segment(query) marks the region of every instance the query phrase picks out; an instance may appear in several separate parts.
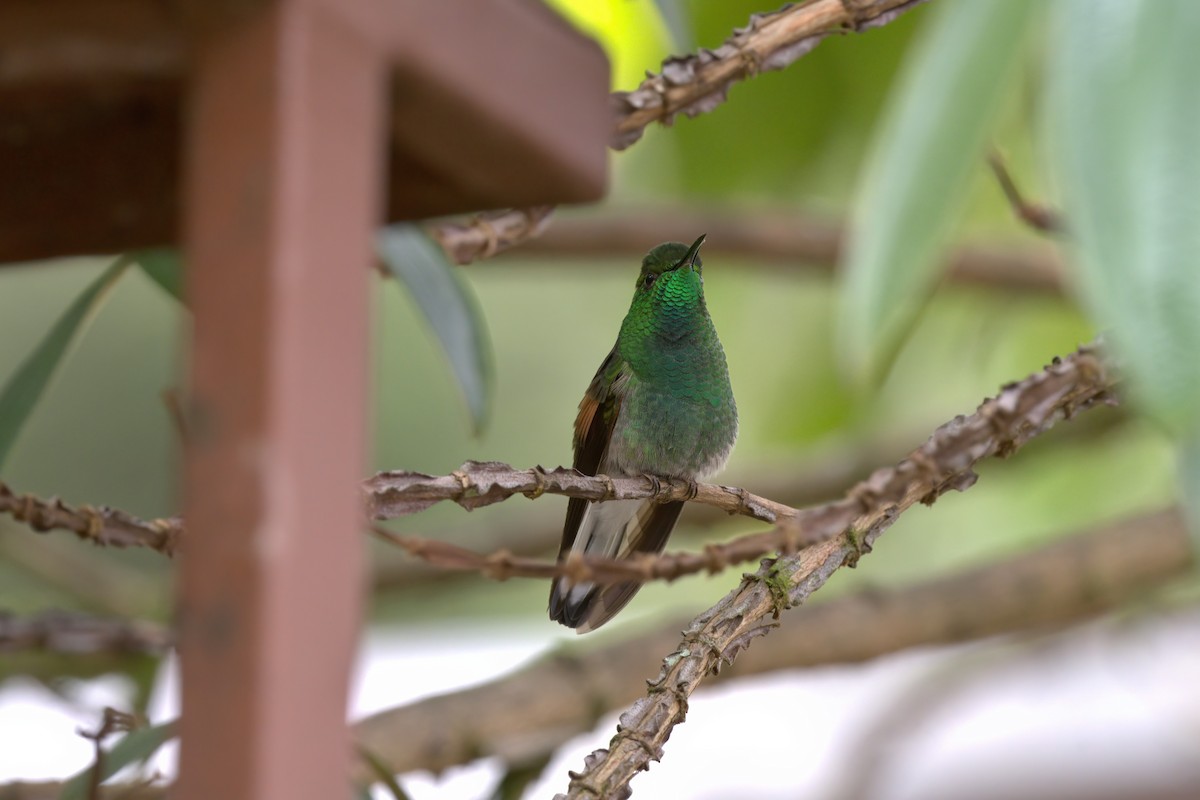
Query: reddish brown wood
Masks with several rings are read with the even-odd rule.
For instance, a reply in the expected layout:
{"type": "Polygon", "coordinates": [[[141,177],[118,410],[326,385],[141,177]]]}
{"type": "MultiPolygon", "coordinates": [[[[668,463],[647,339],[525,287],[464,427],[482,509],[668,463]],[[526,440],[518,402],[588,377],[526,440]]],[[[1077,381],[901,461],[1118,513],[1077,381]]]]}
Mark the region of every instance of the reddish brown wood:
{"type": "Polygon", "coordinates": [[[347,683],[360,620],[363,547],[356,483],[363,470],[367,337],[367,287],[371,234],[379,216],[386,70],[382,55],[321,5],[295,0],[248,16],[205,41],[197,61],[189,157],[188,287],[195,320],[191,375],[194,435],[187,452],[186,511],[196,538],[184,555],[180,616],[183,689],[180,780],[175,796],[192,800],[257,800],[346,797],[350,744],[344,723],[347,683]]]}
{"type": "Polygon", "coordinates": [[[22,0],[0,3],[0,262],[185,242],[189,301],[195,316],[184,501],[192,535],[183,560],[179,613],[183,667],[182,755],[176,796],[189,800],[269,800],[346,797],[350,745],[344,724],[347,679],[359,625],[362,551],[357,485],[364,463],[366,296],[372,231],[379,221],[385,182],[390,219],[493,207],[596,199],[605,189],[608,69],[602,51],[530,0],[22,0]]]}
{"type": "Polygon", "coordinates": [[[494,207],[597,200],[605,191],[608,136],[613,127],[607,60],[598,46],[569,27],[538,0],[409,0],[403,4],[387,0],[319,0],[354,15],[359,24],[373,31],[395,59],[391,135],[391,179],[405,188],[389,193],[389,217],[400,219],[494,207]]]}
{"type": "MultiPolygon", "coordinates": [[[[199,32],[235,23],[270,3],[260,0],[26,0],[0,3],[0,263],[180,242],[180,152],[189,42],[199,32]]],[[[600,49],[534,0],[308,0],[342,19],[389,56],[391,71],[387,219],[396,220],[498,207],[598,200],[605,188],[609,121],[607,61],[600,49]]]]}
{"type": "Polygon", "coordinates": [[[165,5],[141,0],[94,1],[0,2],[0,262],[74,253],[114,251],[127,242],[169,241],[180,213],[178,195],[182,37],[165,5]]]}

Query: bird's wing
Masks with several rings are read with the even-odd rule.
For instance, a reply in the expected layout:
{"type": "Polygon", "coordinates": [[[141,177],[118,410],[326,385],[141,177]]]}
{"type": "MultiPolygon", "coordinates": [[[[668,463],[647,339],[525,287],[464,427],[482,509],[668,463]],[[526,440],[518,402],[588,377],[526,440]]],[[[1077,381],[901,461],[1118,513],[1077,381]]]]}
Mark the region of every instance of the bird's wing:
{"type": "MultiPolygon", "coordinates": [[[[575,426],[573,467],[583,474],[593,476],[599,473],[620,408],[621,396],[614,389],[625,382],[627,366],[614,346],[590,383],[580,404],[575,426]]],[[[579,498],[570,498],[560,546],[560,557],[564,557],[571,549],[589,501],[579,498]]]]}
{"type": "MultiPolygon", "coordinates": [[[[621,389],[628,379],[628,367],[614,347],[599,369],[581,401],[575,427],[573,467],[584,474],[594,475],[600,472],[620,409],[623,393],[621,389]]],[[[570,587],[565,581],[557,580],[552,583],[550,606],[551,617],[582,632],[596,629],[624,607],[641,586],[637,581],[611,585],[570,587]]],[[[662,503],[643,501],[630,521],[617,551],[610,553],[615,557],[623,558],[637,552],[661,552],[682,510],[683,502],[662,503]]],[[[572,550],[590,502],[580,498],[569,498],[559,557],[564,558],[572,550]]]]}

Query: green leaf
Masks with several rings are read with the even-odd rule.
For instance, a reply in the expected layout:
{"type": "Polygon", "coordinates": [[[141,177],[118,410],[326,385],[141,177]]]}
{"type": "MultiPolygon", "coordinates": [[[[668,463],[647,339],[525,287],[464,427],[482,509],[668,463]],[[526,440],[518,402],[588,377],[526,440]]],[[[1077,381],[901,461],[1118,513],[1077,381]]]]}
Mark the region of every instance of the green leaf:
{"type": "Polygon", "coordinates": [[[1004,98],[1022,51],[1023,38],[1041,4],[1026,0],[977,0],[940,5],[910,52],[876,132],[853,212],[853,231],[843,269],[843,285],[839,301],[838,342],[845,367],[856,380],[877,380],[890,356],[905,338],[923,305],[941,263],[939,253],[962,205],[971,175],[979,166],[986,136],[1004,98]]]}
{"type": "Polygon", "coordinates": [[[182,304],[184,303],[183,290],[183,271],[181,253],[175,248],[155,248],[135,252],[130,255],[138,264],[146,275],[165,291],[182,304]]]}
{"type": "Polygon", "coordinates": [[[401,224],[387,227],[378,240],[378,253],[387,270],[408,288],[440,343],[466,400],[476,431],[482,430],[489,412],[493,373],[492,353],[485,320],[473,294],[456,267],[449,263],[439,245],[427,236],[418,225],[401,224]]]}
{"type": "Polygon", "coordinates": [[[1200,4],[1191,1],[1069,0],[1056,5],[1049,63],[1051,70],[1045,110],[1051,133],[1052,159],[1062,189],[1064,217],[1071,238],[1082,296],[1098,326],[1109,330],[1107,336],[1131,381],[1131,398],[1145,411],[1175,434],[1194,438],[1200,431],[1200,105],[1195,76],[1200,75],[1200,51],[1193,33],[1200,28],[1200,4]]]}
{"type": "MultiPolygon", "coordinates": [[[[101,767],[101,781],[106,780],[127,766],[146,761],[164,744],[178,735],[178,722],[173,720],[168,722],[131,731],[123,737],[112,747],[104,752],[101,767]]],[[[92,772],[94,765],[90,765],[70,779],[64,786],[59,796],[60,800],[86,800],[92,780],[92,772]]]]}
{"type": "Polygon", "coordinates": [[[131,262],[130,257],[122,256],[101,273],[67,308],[42,340],[17,368],[0,391],[0,468],[4,464],[23,427],[79,334],[102,304],[109,291],[131,262]]]}

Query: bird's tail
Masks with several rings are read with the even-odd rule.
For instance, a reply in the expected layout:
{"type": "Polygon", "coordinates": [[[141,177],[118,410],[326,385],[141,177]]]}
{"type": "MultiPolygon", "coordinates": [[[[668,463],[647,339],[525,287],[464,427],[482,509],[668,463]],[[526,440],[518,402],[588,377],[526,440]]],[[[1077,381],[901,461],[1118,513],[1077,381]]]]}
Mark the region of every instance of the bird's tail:
{"type": "MultiPolygon", "coordinates": [[[[683,502],[659,503],[652,500],[639,501],[611,501],[607,503],[587,503],[573,546],[560,552],[560,562],[572,551],[578,550],[586,554],[625,558],[635,553],[657,553],[662,551],[683,507],[683,502]]],[[[641,587],[641,582],[631,581],[605,585],[583,582],[576,583],[565,577],[558,577],[552,583],[549,604],[550,618],[581,633],[597,629],[614,616],[627,604],[641,587]]]]}

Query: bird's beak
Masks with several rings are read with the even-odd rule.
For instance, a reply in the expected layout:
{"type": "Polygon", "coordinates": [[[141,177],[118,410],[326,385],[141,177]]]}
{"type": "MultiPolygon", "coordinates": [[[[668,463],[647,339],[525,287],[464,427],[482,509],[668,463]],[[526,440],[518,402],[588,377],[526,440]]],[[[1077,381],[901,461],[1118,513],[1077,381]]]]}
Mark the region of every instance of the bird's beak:
{"type": "Polygon", "coordinates": [[[690,247],[680,265],[694,267],[701,247],[706,239],[706,234],[702,234],[690,247]]]}

